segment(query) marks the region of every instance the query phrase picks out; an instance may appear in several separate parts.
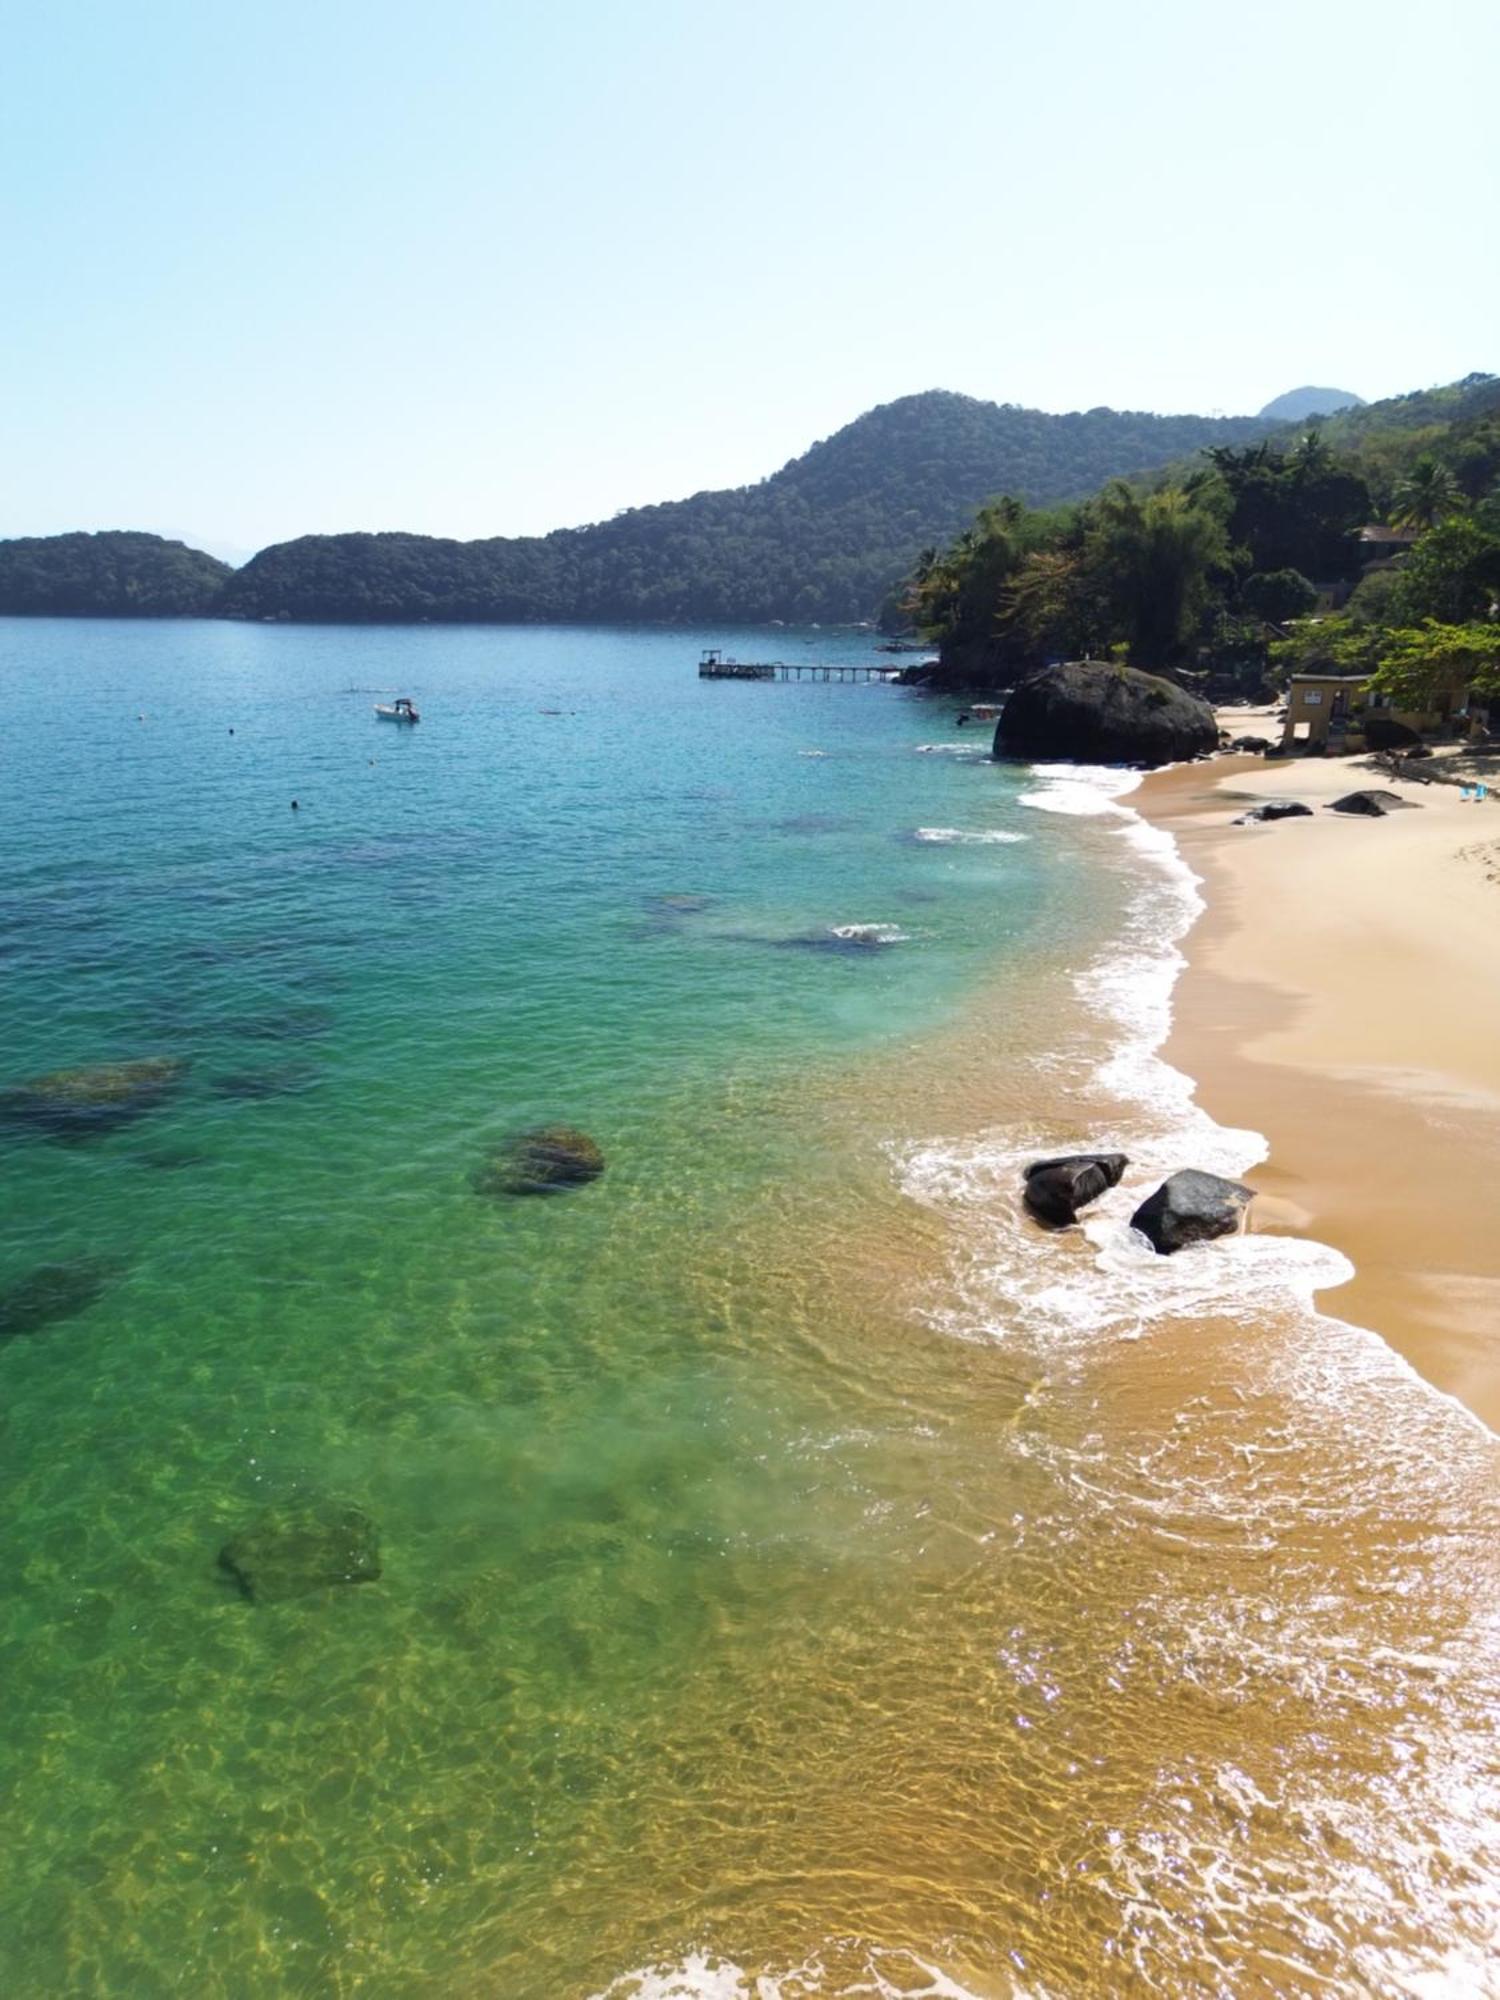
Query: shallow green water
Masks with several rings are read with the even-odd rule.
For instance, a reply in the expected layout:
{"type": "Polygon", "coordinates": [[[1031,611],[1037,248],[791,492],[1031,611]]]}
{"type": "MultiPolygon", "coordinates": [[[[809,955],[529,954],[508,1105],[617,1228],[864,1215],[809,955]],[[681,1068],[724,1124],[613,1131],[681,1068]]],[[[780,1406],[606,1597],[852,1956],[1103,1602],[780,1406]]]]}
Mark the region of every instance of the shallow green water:
{"type": "MultiPolygon", "coordinates": [[[[1152,1069],[1130,999],[1180,918],[1180,890],[1109,821],[1032,810],[1034,779],[990,766],[943,706],[887,689],[699,685],[696,635],[19,624],[2,626],[5,1088],[65,1065],[166,1056],[189,1063],[175,1092],[131,1125],[80,1140],[7,1124],[0,1152],[0,1304],[41,1265],[72,1262],[76,1312],[0,1341],[0,1962],[6,1994],[269,1996],[918,1995],[1482,1992],[1495,1918],[1494,1449],[1369,1338],[1307,1311],[1311,1247],[1264,1237],[1143,1265],[1114,1210],[1087,1241],[1042,1238],[1016,1218],[1017,1159],[1107,1129],[1149,1166],[1231,1149],[1152,1069]],[[381,1535],[380,1581],[250,1604],[215,1567],[218,1549],[270,1504],[324,1497],[366,1508],[381,1535]],[[471,1178],[505,1133],[558,1119],[588,1130],[608,1159],[602,1180],[553,1200],[483,1198],[471,1178]],[[414,694],[425,720],[409,735],[373,721],[371,689],[414,694]],[[1124,1034],[1146,1094],[1128,1105],[1102,1059],[1124,1034]],[[1113,939],[1126,951],[1121,990],[1088,973],[1113,939]]],[[[863,657],[864,644],[786,632],[783,650],[863,657]]]]}

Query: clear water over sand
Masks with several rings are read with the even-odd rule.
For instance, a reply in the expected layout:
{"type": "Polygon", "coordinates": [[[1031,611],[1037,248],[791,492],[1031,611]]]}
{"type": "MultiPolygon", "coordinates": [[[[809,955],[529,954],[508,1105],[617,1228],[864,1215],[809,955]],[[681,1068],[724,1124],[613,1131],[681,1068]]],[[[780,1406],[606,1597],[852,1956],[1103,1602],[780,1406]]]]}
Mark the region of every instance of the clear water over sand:
{"type": "MultiPolygon", "coordinates": [[[[129,1127],[74,1143],[12,1129],[0,1152],[0,1292],[45,1263],[102,1259],[94,1303],[0,1345],[0,1741],[6,1990],[20,1994],[393,1995],[1328,1993],[1485,1992],[1494,1902],[1494,1444],[1365,1335],[1307,1309],[1331,1253],[1263,1236],[1160,1264],[1123,1224],[1156,1165],[1252,1163],[1254,1136],[1215,1133],[1151,1056],[1190,889],[1103,787],[993,768],[947,707],[886,689],[698,685],[695,633],[382,631],[8,622],[0,631],[8,716],[0,815],[11,879],[0,922],[8,1085],[67,1064],[168,1055],[190,1063],[177,1093],[129,1127]],[[269,1502],[324,1495],[367,1508],[382,1534],[382,1580],[280,1604],[248,1604],[214,1568],[218,1548],[269,1502]],[[1121,1138],[1140,1164],[1083,1237],[1040,1237],[1015,1215],[1015,1166],[1033,1149],[1097,1137],[1121,1138]],[[497,1138],[551,1119],[583,1126],[608,1156],[602,1181],[549,1201],[482,1198],[470,1177],[497,1138]],[[373,689],[414,694],[425,719],[410,735],[373,721],[373,689]]],[[[786,632],[778,650],[869,657],[865,643],[786,632]]]]}

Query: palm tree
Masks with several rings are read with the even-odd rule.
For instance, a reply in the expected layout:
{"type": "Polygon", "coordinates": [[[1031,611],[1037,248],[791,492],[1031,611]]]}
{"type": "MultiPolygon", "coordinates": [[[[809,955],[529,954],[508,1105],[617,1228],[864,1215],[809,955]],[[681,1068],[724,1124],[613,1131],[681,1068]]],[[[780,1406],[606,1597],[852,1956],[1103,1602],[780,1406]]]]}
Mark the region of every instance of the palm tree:
{"type": "Polygon", "coordinates": [[[1462,507],[1462,495],[1451,469],[1428,453],[1414,462],[1407,474],[1395,487],[1392,499],[1391,522],[1394,527],[1425,531],[1462,507]]]}
{"type": "Polygon", "coordinates": [[[1133,662],[1149,668],[1174,665],[1187,657],[1211,597],[1214,575],[1227,565],[1228,551],[1224,523],[1210,493],[1170,488],[1143,496],[1118,480],[1096,501],[1088,548],[1088,561],[1119,635],[1127,641],[1133,662]]]}

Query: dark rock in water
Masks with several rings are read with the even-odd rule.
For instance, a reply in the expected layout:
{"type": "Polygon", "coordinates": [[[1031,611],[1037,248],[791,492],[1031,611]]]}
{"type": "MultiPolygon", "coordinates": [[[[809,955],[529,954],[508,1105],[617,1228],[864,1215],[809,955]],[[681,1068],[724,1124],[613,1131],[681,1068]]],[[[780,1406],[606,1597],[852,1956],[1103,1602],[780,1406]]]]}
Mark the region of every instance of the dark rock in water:
{"type": "Polygon", "coordinates": [[[473,1184],[477,1192],[489,1195],[525,1195],[558,1193],[581,1186],[598,1178],[605,1170],[605,1157],[596,1142],[583,1132],[563,1124],[531,1129],[515,1136],[477,1171],[473,1184]]]}
{"type": "Polygon", "coordinates": [[[778,948],[840,954],[867,954],[907,941],[907,934],[898,926],[886,923],[837,925],[806,933],[799,933],[771,940],[778,948]]]}
{"type": "Polygon", "coordinates": [[[1297,816],[1312,816],[1312,809],[1304,803],[1296,800],[1274,800],[1257,805],[1238,817],[1236,824],[1271,822],[1297,816]]]}
{"type": "Polygon", "coordinates": [[[1025,1169],[1024,1205],[1041,1221],[1060,1227],[1076,1221],[1076,1211],[1118,1184],[1129,1161],[1120,1153],[1061,1156],[1034,1162],[1025,1169]]]}
{"type": "Polygon", "coordinates": [[[1153,766],[1214,752],[1218,746],[1218,732],[1212,709],[1171,682],[1127,667],[1093,662],[1074,662],[1045,669],[1019,684],[1008,697],[994,736],[994,756],[1093,763],[1137,763],[1153,766]]]}
{"type": "Polygon", "coordinates": [[[190,1147],[164,1147],[144,1149],[131,1155],[135,1164],[155,1171],[168,1172],[184,1171],[211,1164],[216,1156],[206,1151],[190,1147]]]}
{"type": "Polygon", "coordinates": [[[94,1304],[118,1274],[118,1266],[102,1259],[85,1257],[40,1265],[16,1283],[0,1290],[0,1342],[36,1332],[47,1326],[77,1316],[94,1304]]]}
{"type": "Polygon", "coordinates": [[[679,915],[696,914],[712,908],[713,898],[703,894],[684,892],[669,892],[649,896],[645,900],[648,909],[664,911],[679,915]]]}
{"type": "Polygon", "coordinates": [[[1369,749],[1379,752],[1411,749],[1421,745],[1421,737],[1417,731],[1389,716],[1367,713],[1359,719],[1358,726],[1369,749]]]}
{"type": "Polygon", "coordinates": [[[321,1036],[329,1032],[335,1020],[331,1009],[315,1006],[305,1006],[226,1020],[221,1024],[223,1031],[244,1039],[263,1041],[298,1040],[321,1036]]]}
{"type": "Polygon", "coordinates": [[[1407,799],[1390,790],[1368,789],[1352,793],[1332,803],[1329,809],[1344,814],[1366,816],[1383,816],[1393,810],[1408,809],[1420,809],[1419,802],[1407,799]]]}
{"type": "Polygon", "coordinates": [[[1204,1171],[1188,1169],[1172,1175],[1135,1211],[1130,1225],[1144,1234],[1159,1254],[1169,1254],[1189,1245],[1235,1232],[1256,1191],[1244,1185],[1204,1171]]]}
{"type": "Polygon", "coordinates": [[[293,1063],[249,1071],[230,1073],[212,1079],[209,1087],[216,1096],[234,1100],[257,1101],[283,1095],[299,1094],[320,1081],[323,1073],[314,1063],[293,1063]]]}
{"type": "Polygon", "coordinates": [[[1272,747],[1270,739],[1261,736],[1247,735],[1232,740],[1228,745],[1229,749],[1235,752],[1254,754],[1262,754],[1272,747]]]}
{"type": "Polygon", "coordinates": [[[336,1585],[376,1581],[381,1575],[377,1532],[367,1515],[357,1507],[325,1502],[302,1502],[271,1509],[224,1546],[219,1555],[219,1565],[233,1577],[246,1597],[259,1602],[276,1602],[336,1585]]]}
{"type": "Polygon", "coordinates": [[[81,1139],[115,1130],[143,1116],[166,1101],[188,1069],[185,1059],[161,1057],[59,1070],[0,1092],[0,1122],[56,1139],[81,1139]]]}

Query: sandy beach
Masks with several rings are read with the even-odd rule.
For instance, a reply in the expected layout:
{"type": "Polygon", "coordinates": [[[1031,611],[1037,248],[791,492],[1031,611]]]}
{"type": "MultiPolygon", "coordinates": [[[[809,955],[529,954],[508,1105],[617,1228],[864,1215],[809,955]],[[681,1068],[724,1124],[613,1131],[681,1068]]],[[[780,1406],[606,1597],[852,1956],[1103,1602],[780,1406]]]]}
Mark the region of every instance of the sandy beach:
{"type": "MultiPolygon", "coordinates": [[[[1394,785],[1360,758],[1263,762],[1249,755],[1154,775],[1131,802],[1173,833],[1202,882],[1208,910],[1189,937],[1166,1058],[1198,1081],[1200,1101],[1217,1121],[1264,1132],[1271,1156],[1251,1178],[1263,1195],[1252,1212],[1253,1228],[1303,1231],[1335,1245],[1356,1265],[1354,1281],[1322,1296],[1323,1309],[1378,1331],[1428,1380],[1500,1430],[1500,1231],[1494,1227],[1500,1122],[1500,799],[1466,803],[1438,757],[1424,764],[1434,782],[1394,785]],[[1417,808],[1367,819],[1328,811],[1331,800],[1362,788],[1396,789],[1417,808]],[[1249,826],[1233,821],[1257,800],[1300,798],[1313,815],[1249,826]]],[[[1275,733],[1266,716],[1233,709],[1220,719],[1235,733],[1275,733]]]]}

